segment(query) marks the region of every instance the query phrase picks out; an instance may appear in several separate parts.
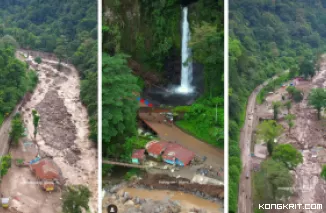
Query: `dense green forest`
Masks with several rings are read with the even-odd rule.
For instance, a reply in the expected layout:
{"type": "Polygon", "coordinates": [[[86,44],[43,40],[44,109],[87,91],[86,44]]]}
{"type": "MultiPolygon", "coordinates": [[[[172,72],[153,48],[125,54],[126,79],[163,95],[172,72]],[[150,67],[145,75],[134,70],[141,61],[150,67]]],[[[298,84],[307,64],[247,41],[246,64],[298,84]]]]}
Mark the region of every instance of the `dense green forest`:
{"type": "Polygon", "coordinates": [[[27,91],[32,91],[36,85],[38,79],[35,71],[30,70],[28,71],[28,65],[16,59],[15,54],[16,46],[17,42],[10,36],[5,36],[0,39],[0,96],[0,124],[3,122],[4,118],[12,112],[16,105],[21,99],[27,91]]]}
{"type": "MultiPolygon", "coordinates": [[[[133,63],[138,64],[142,72],[149,72],[160,77],[160,81],[164,82],[162,75],[165,71],[164,64],[171,55],[181,55],[181,2],[177,0],[158,1],[160,0],[140,0],[134,1],[122,0],[112,1],[106,0],[103,6],[103,98],[103,158],[116,158],[121,157],[128,160],[133,149],[142,147],[146,142],[146,138],[137,137],[137,125],[136,120],[138,105],[136,98],[143,88],[142,77],[136,74],[128,64],[133,63]]],[[[224,47],[223,26],[223,1],[207,0],[199,0],[189,5],[189,20],[191,28],[192,38],[190,44],[192,48],[194,61],[203,65],[205,80],[205,92],[192,106],[184,106],[177,109],[186,113],[185,119],[176,124],[194,135],[218,147],[223,147],[223,120],[224,116],[223,105],[223,51],[224,47]]],[[[106,172],[106,165],[102,171],[106,172]]]]}
{"type": "Polygon", "coordinates": [[[90,138],[96,142],[97,136],[97,41],[97,1],[82,0],[58,1],[28,0],[7,0],[0,3],[0,36],[9,35],[15,38],[20,47],[35,50],[55,53],[61,60],[66,60],[70,61],[79,69],[82,80],[81,91],[81,96],[83,103],[87,106],[90,117],[91,133],[90,138]]]}
{"type": "Polygon", "coordinates": [[[230,114],[229,129],[230,142],[229,143],[229,153],[230,157],[229,162],[230,167],[229,174],[230,179],[229,184],[229,212],[237,212],[238,189],[239,177],[241,170],[240,150],[238,143],[240,130],[243,124],[246,104],[247,99],[256,86],[276,74],[278,74],[287,69],[294,70],[301,66],[312,59],[316,60],[318,55],[326,50],[325,46],[326,30],[326,2],[318,0],[304,1],[293,1],[248,0],[240,1],[230,0],[230,16],[229,26],[230,30],[229,51],[229,69],[230,83],[229,110],[230,114]]]}

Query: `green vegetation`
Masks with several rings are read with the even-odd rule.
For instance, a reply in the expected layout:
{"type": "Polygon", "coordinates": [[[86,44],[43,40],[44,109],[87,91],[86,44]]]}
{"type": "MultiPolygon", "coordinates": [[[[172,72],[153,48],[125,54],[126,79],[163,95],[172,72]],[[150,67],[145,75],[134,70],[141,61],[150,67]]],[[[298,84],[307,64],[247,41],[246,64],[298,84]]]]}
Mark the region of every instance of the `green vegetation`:
{"type": "Polygon", "coordinates": [[[288,110],[288,114],[289,114],[292,106],[292,102],[290,101],[286,101],[284,104],[284,105],[287,109],[288,110]]]}
{"type": "Polygon", "coordinates": [[[133,168],[127,172],[124,177],[124,179],[128,181],[129,180],[134,176],[138,176],[141,172],[140,169],[134,168],[133,168]]]}
{"type": "Polygon", "coordinates": [[[307,79],[308,77],[312,78],[315,74],[315,68],[313,62],[311,60],[305,59],[300,65],[299,69],[299,73],[305,77],[307,79]]]}
{"type": "Polygon", "coordinates": [[[303,162],[303,158],[301,153],[291,144],[280,144],[275,147],[273,154],[273,156],[272,156],[275,161],[283,162],[285,166],[289,169],[293,169],[299,164],[303,162]]]}
{"type": "Polygon", "coordinates": [[[81,213],[89,210],[89,205],[88,207],[89,200],[91,196],[91,193],[87,187],[82,185],[76,185],[72,186],[68,186],[63,193],[62,197],[63,201],[62,212],[65,213],[81,213]]]}
{"type": "Polygon", "coordinates": [[[126,162],[131,162],[131,156],[134,149],[143,149],[147,143],[153,139],[149,137],[139,136],[132,136],[134,137],[126,138],[125,144],[124,142],[123,147],[123,153],[120,157],[120,159],[126,162]]]}
{"type": "Polygon", "coordinates": [[[137,78],[133,76],[130,69],[127,65],[126,56],[121,54],[113,56],[103,53],[102,72],[103,72],[102,76],[102,107],[103,111],[102,116],[103,135],[103,157],[120,157],[125,151],[125,147],[124,145],[127,138],[137,135],[137,127],[136,120],[138,105],[136,98],[135,92],[139,92],[139,88],[137,84],[137,78]]]}
{"type": "Polygon", "coordinates": [[[18,165],[22,165],[24,163],[24,159],[16,159],[16,164],[18,165]]]}
{"type": "Polygon", "coordinates": [[[278,118],[279,111],[281,106],[282,106],[282,103],[279,101],[274,102],[272,103],[273,109],[274,120],[277,120],[278,118]]]}
{"type": "Polygon", "coordinates": [[[308,104],[314,107],[317,111],[318,120],[320,120],[321,116],[321,109],[325,107],[326,107],[326,90],[322,88],[316,88],[312,89],[308,97],[308,104]]]}
{"type": "Polygon", "coordinates": [[[273,120],[266,120],[268,121],[264,121],[257,126],[257,129],[258,139],[260,139],[267,143],[268,151],[270,155],[272,155],[274,146],[274,140],[279,136],[280,136],[283,131],[283,127],[275,121],[273,120]]]}
{"type": "Polygon", "coordinates": [[[1,74],[0,83],[0,123],[7,116],[11,113],[16,105],[21,99],[27,91],[32,91],[37,83],[37,76],[34,71],[29,71],[26,65],[15,58],[15,48],[11,43],[15,40],[11,37],[11,41],[8,41],[8,35],[6,40],[5,37],[0,38],[0,76],[1,74]]]}
{"type": "MultiPolygon", "coordinates": [[[[0,18],[0,36],[4,36],[5,40],[10,43],[16,48],[19,46],[29,49],[55,53],[62,60],[71,62],[78,68],[82,80],[81,91],[81,98],[88,110],[90,117],[90,137],[93,141],[97,141],[97,41],[97,5],[96,1],[80,0],[60,1],[60,3],[48,2],[41,2],[38,0],[21,0],[19,1],[6,1],[1,3],[0,8],[0,14],[3,14],[0,18]]],[[[12,88],[7,86],[1,82],[1,86],[12,88]]],[[[42,62],[37,57],[37,63],[42,62]]],[[[7,82],[11,85],[16,85],[11,82],[7,82]]],[[[14,99],[17,95],[12,95],[14,99]]],[[[16,101],[11,103],[15,105],[16,101]]],[[[11,110],[5,112],[10,112],[11,110]]]]}
{"type": "Polygon", "coordinates": [[[291,129],[294,125],[294,124],[293,120],[297,117],[293,114],[289,114],[285,116],[285,120],[287,121],[289,128],[289,133],[291,133],[291,129]]]}
{"type": "Polygon", "coordinates": [[[265,87],[261,89],[257,96],[257,102],[258,104],[262,104],[264,102],[265,98],[268,93],[268,92],[272,92],[279,88],[282,84],[290,80],[290,78],[289,73],[283,73],[275,79],[270,81],[265,87]]]}
{"type": "Polygon", "coordinates": [[[255,173],[254,178],[254,198],[256,202],[254,207],[258,207],[258,204],[267,203],[271,204],[280,202],[280,198],[287,197],[292,193],[288,188],[292,187],[293,181],[292,177],[289,171],[282,162],[278,162],[270,159],[265,161],[261,164],[261,168],[259,172],[255,173]]]}
{"type": "Polygon", "coordinates": [[[184,118],[182,120],[175,122],[178,126],[196,137],[217,147],[223,148],[224,144],[224,127],[223,129],[224,121],[224,103],[223,98],[217,98],[213,99],[200,99],[196,101],[193,105],[186,107],[179,107],[174,110],[179,111],[183,110],[184,114],[184,118]]]}
{"type": "Polygon", "coordinates": [[[34,138],[35,138],[37,134],[37,130],[40,117],[37,112],[37,111],[33,109],[32,112],[33,120],[34,130],[33,134],[34,132],[34,138]]]}
{"type": "MultiPolygon", "coordinates": [[[[302,91],[297,89],[297,88],[293,86],[288,86],[290,87],[286,87],[288,88],[286,89],[289,94],[291,99],[293,99],[296,103],[297,101],[297,103],[302,101],[303,99],[303,93],[302,91]]],[[[288,105],[287,107],[289,107],[288,105]]]]}
{"type": "MultiPolygon", "coordinates": [[[[229,26],[230,30],[229,49],[229,80],[232,93],[229,98],[230,126],[229,134],[230,138],[229,148],[233,151],[239,146],[239,133],[243,123],[241,118],[246,108],[245,104],[251,92],[260,84],[275,75],[289,69],[288,78],[296,76],[299,71],[300,64],[305,61],[313,60],[313,63],[318,62],[318,57],[326,48],[325,44],[326,32],[324,24],[326,19],[326,4],[322,1],[295,1],[293,0],[285,1],[242,0],[244,1],[230,1],[229,7],[230,15],[229,26]]],[[[233,185],[230,184],[229,193],[231,199],[229,203],[229,211],[233,213],[237,212],[238,181],[233,185]]],[[[270,88],[263,90],[258,98],[258,104],[262,101],[267,93],[271,91],[270,88]]],[[[229,183],[238,180],[237,174],[230,171],[229,176],[230,178],[229,183]]],[[[240,155],[231,155],[230,151],[230,157],[235,157],[240,159],[240,155]]],[[[296,97],[300,98],[302,96],[297,92],[296,97]]],[[[302,74],[312,72],[308,69],[302,74]]],[[[241,171],[240,164],[237,170],[241,171]]],[[[275,84],[276,87],[281,84],[275,84]]]]}
{"type": "Polygon", "coordinates": [[[293,94],[293,100],[296,102],[301,102],[303,99],[303,92],[299,90],[296,89],[293,94]]]}
{"type": "Polygon", "coordinates": [[[41,57],[37,57],[33,60],[38,64],[42,63],[42,61],[41,57]]]}
{"type": "Polygon", "coordinates": [[[320,174],[323,179],[326,180],[326,165],[323,165],[322,169],[321,174],[320,174]]]}
{"type": "Polygon", "coordinates": [[[3,155],[5,156],[0,156],[0,178],[7,174],[8,171],[11,167],[11,156],[9,155],[3,155]]]}
{"type": "MultiPolygon", "coordinates": [[[[118,158],[128,161],[133,149],[142,148],[147,141],[143,138],[137,137],[137,115],[138,103],[136,99],[144,86],[144,81],[139,73],[156,75],[161,77],[159,80],[162,85],[166,82],[163,73],[167,71],[164,67],[165,63],[172,60],[180,60],[181,42],[180,24],[182,15],[180,1],[174,0],[161,1],[157,0],[149,0],[131,1],[123,0],[113,1],[105,0],[102,8],[109,8],[109,12],[103,12],[103,87],[102,91],[103,103],[103,157],[108,158],[118,158]],[[127,66],[131,63],[139,65],[139,69],[132,70],[127,66]],[[134,14],[133,19],[127,14],[134,14]]],[[[223,147],[223,129],[224,125],[223,98],[224,43],[223,26],[223,1],[205,0],[199,0],[189,6],[189,18],[192,36],[190,44],[193,52],[193,60],[204,67],[204,94],[191,106],[183,106],[175,108],[175,114],[184,113],[184,119],[177,122],[177,125],[194,136],[218,147],[223,147]]],[[[111,167],[105,165],[105,171],[111,171],[111,167]]]]}
{"type": "Polygon", "coordinates": [[[20,114],[17,113],[14,117],[11,122],[11,130],[9,134],[10,134],[11,140],[12,141],[16,144],[14,145],[18,145],[19,141],[24,135],[24,128],[22,119],[20,114]]]}

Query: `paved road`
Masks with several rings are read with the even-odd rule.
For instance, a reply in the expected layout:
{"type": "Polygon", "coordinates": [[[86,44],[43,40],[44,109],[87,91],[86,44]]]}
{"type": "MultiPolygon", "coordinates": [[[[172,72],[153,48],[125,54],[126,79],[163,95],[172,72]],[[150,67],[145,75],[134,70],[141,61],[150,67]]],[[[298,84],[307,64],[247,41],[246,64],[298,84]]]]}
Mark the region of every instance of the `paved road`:
{"type": "MultiPolygon", "coordinates": [[[[256,102],[256,98],[260,90],[269,83],[270,80],[268,80],[261,85],[255,88],[255,90],[251,94],[248,100],[246,114],[246,118],[245,123],[241,131],[240,138],[241,159],[242,161],[242,172],[240,178],[239,188],[238,209],[238,213],[253,213],[252,204],[253,204],[252,199],[252,180],[251,173],[252,163],[250,153],[251,155],[251,143],[253,128],[253,124],[256,118],[255,107],[256,102]]],[[[276,76],[271,79],[275,79],[278,77],[276,76]]]]}

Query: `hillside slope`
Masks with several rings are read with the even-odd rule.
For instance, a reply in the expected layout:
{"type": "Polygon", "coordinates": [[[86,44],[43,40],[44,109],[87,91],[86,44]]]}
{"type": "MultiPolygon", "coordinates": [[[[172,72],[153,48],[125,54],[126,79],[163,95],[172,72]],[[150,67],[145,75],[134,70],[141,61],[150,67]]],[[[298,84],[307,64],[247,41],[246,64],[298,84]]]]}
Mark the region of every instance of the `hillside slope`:
{"type": "Polygon", "coordinates": [[[62,1],[24,0],[16,0],[14,1],[2,1],[0,7],[0,36],[9,35],[14,37],[21,48],[55,53],[61,60],[69,60],[79,69],[82,80],[81,95],[83,103],[87,106],[90,116],[91,132],[90,136],[95,142],[97,138],[97,41],[97,1],[81,0],[62,1]]]}
{"type": "Polygon", "coordinates": [[[240,130],[243,124],[246,101],[249,95],[255,87],[270,77],[294,66],[298,66],[304,59],[312,60],[316,60],[320,54],[326,50],[325,40],[326,36],[326,2],[318,0],[306,1],[301,0],[297,1],[292,0],[288,1],[252,0],[238,1],[230,0],[230,39],[229,43],[230,67],[229,71],[230,81],[230,91],[229,103],[230,119],[229,128],[230,142],[229,149],[230,159],[229,163],[231,168],[229,173],[230,181],[230,187],[229,212],[236,212],[237,206],[238,188],[239,176],[241,169],[240,156],[240,152],[238,143],[240,130]]]}

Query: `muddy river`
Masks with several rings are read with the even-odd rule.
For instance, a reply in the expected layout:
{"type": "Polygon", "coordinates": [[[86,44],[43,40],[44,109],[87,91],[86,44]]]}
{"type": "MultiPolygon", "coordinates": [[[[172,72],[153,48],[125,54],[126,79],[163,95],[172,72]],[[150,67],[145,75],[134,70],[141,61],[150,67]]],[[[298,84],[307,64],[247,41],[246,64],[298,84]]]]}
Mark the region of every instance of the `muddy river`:
{"type": "Polygon", "coordinates": [[[194,195],[176,191],[160,190],[151,190],[132,188],[124,188],[123,191],[127,191],[130,195],[134,197],[135,196],[142,198],[149,198],[155,200],[163,200],[167,198],[174,201],[178,201],[182,207],[182,213],[188,213],[190,209],[195,208],[205,209],[208,213],[213,213],[222,212],[221,207],[222,209],[222,205],[200,198],[194,195]]]}
{"type": "MultiPolygon", "coordinates": [[[[26,136],[22,142],[29,142],[33,141],[39,148],[37,151],[42,158],[49,157],[57,164],[61,171],[62,178],[65,179],[66,185],[76,185],[81,184],[87,186],[92,193],[89,203],[90,211],[97,212],[97,151],[92,141],[88,139],[89,131],[87,110],[82,104],[80,98],[80,78],[77,70],[72,65],[61,63],[61,69],[58,71],[58,60],[55,56],[46,53],[31,51],[19,50],[16,55],[20,60],[28,62],[31,67],[37,72],[39,80],[38,84],[33,93],[30,100],[21,108],[21,114],[23,118],[26,129],[26,136]],[[34,137],[34,129],[31,111],[37,109],[40,116],[40,121],[36,137],[34,137]],[[42,59],[42,63],[36,64],[34,60],[39,55],[42,59]],[[28,59],[23,55],[29,55],[28,59]]],[[[59,190],[50,194],[41,191],[37,185],[28,183],[30,180],[37,181],[33,174],[26,168],[17,168],[13,167],[2,181],[1,193],[12,198],[10,207],[18,212],[27,213],[56,213],[60,211],[61,203],[61,191],[59,190]]],[[[26,155],[26,150],[20,148],[12,149],[13,158],[20,158],[26,155]]]]}

